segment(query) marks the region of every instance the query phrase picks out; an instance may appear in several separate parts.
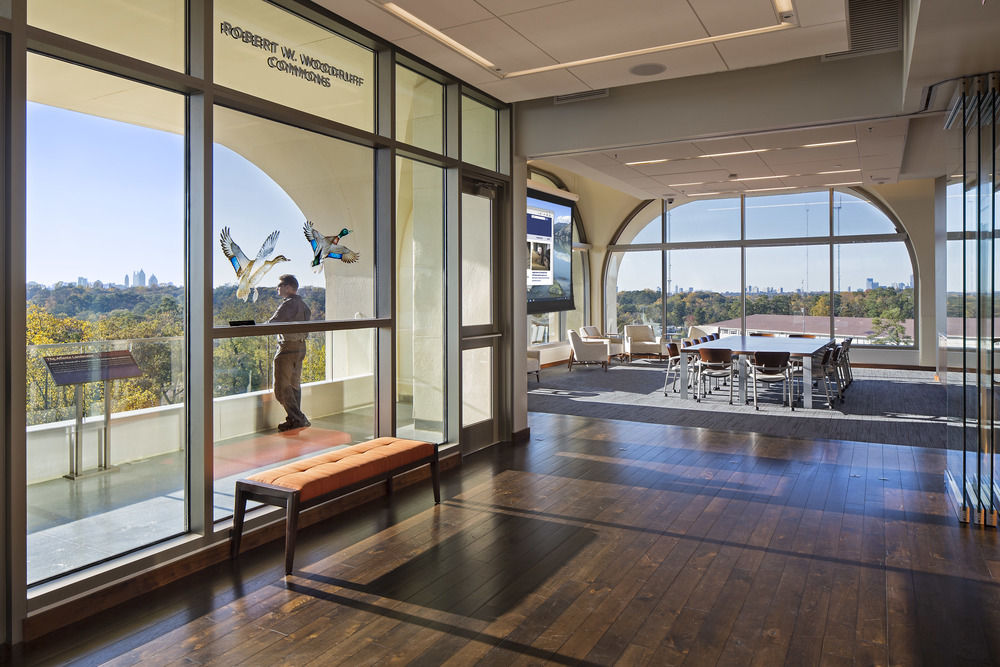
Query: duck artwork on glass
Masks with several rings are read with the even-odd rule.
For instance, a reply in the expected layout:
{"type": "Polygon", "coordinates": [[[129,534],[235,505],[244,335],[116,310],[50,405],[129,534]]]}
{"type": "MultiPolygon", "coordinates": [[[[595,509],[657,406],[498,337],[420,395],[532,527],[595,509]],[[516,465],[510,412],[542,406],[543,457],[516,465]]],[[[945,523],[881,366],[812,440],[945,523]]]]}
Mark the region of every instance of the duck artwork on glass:
{"type": "Polygon", "coordinates": [[[310,243],[314,253],[314,257],[311,265],[316,274],[323,270],[323,260],[327,258],[338,259],[349,264],[358,261],[360,254],[340,244],[341,238],[349,234],[351,230],[344,228],[337,234],[332,236],[327,236],[314,227],[313,222],[306,220],[303,230],[306,238],[310,243]]]}
{"type": "Polygon", "coordinates": [[[220,241],[224,254],[230,261],[236,273],[238,281],[237,298],[247,301],[251,291],[253,292],[253,301],[257,302],[258,294],[257,287],[265,275],[278,263],[290,261],[286,256],[280,254],[272,259],[266,259],[275,249],[279,234],[277,230],[271,233],[262,244],[255,258],[250,261],[241,249],[232,239],[229,228],[225,227],[221,230],[220,241]]]}

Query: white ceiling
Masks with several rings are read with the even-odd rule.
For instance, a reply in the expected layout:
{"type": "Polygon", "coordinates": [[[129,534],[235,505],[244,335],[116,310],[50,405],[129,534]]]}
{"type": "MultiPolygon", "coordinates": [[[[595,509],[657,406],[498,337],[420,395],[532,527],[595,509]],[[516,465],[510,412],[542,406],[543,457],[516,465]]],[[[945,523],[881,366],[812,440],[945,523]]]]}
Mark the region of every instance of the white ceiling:
{"type": "MultiPolygon", "coordinates": [[[[847,0],[397,0],[395,4],[491,62],[497,71],[476,63],[390,13],[380,0],[316,0],[321,5],[502,101],[514,102],[769,65],[849,50],[847,0]],[[628,70],[638,64],[663,66],[662,73],[639,77],[628,70]],[[651,52],[563,67],[568,63],[642,50],[651,52]],[[734,32],[764,30],[762,34],[729,38],[734,32]],[[520,72],[541,67],[556,68],[526,75],[520,72]],[[791,5],[790,20],[778,15],[791,5]],[[677,49],[672,46],[696,40],[701,42],[677,49]]],[[[951,77],[1000,69],[1000,0],[905,0],[904,47],[900,75],[903,93],[898,116],[879,120],[760,132],[751,135],[686,141],[684,137],[596,152],[545,157],[546,161],[641,198],[697,196],[782,188],[812,188],[844,183],[896,183],[905,157],[920,177],[935,175],[937,157],[922,159],[907,143],[919,135],[920,146],[941,145],[925,135],[940,132],[940,121],[911,123],[912,113],[944,108],[951,89],[938,83],[951,77]],[[834,141],[837,145],[805,147],[834,141]]]]}

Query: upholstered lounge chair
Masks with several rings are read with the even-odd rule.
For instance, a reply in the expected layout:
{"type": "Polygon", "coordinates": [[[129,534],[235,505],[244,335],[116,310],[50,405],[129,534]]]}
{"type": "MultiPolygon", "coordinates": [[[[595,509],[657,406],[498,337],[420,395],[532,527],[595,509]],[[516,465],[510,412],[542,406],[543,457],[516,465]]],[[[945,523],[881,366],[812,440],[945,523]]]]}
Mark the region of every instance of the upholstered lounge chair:
{"type": "Polygon", "coordinates": [[[609,344],[607,340],[591,341],[584,341],[576,331],[570,329],[569,336],[571,348],[571,353],[568,364],[568,370],[571,371],[573,364],[600,364],[607,371],[609,360],[609,344]]]}

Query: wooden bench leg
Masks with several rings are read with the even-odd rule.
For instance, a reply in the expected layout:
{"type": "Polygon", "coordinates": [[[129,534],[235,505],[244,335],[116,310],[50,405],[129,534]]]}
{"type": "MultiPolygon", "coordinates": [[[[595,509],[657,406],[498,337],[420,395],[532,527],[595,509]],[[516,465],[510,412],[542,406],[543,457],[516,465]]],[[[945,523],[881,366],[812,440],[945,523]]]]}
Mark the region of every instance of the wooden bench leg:
{"type": "Polygon", "coordinates": [[[285,556],[285,574],[289,576],[292,572],[299,510],[299,493],[295,492],[286,499],[286,533],[285,556]]]}
{"type": "Polygon", "coordinates": [[[393,479],[391,476],[386,480],[386,491],[387,495],[392,495],[394,490],[393,479]]]}
{"type": "Polygon", "coordinates": [[[234,512],[234,520],[231,537],[231,558],[236,559],[239,555],[240,546],[247,500],[245,491],[238,481],[236,485],[234,512]]]}
{"type": "Polygon", "coordinates": [[[441,502],[440,497],[440,480],[439,461],[437,456],[435,455],[430,464],[435,504],[439,504],[441,502]]]}

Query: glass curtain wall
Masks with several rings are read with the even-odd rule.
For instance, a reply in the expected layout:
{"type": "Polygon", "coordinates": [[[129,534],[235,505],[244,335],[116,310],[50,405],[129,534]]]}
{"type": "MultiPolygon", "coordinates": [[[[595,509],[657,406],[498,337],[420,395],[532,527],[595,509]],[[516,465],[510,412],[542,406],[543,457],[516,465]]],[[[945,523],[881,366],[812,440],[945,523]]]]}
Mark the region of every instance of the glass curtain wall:
{"type": "Polygon", "coordinates": [[[958,110],[949,133],[953,143],[948,173],[962,174],[962,184],[949,186],[948,259],[957,265],[949,268],[949,292],[961,282],[960,298],[954,299],[949,293],[949,317],[954,313],[959,322],[953,336],[962,341],[949,359],[949,366],[959,365],[958,372],[948,372],[948,463],[947,478],[962,521],[997,526],[998,492],[996,470],[995,438],[997,410],[996,374],[1000,360],[997,348],[998,333],[997,318],[1000,313],[998,277],[996,268],[999,194],[997,183],[997,161],[1000,150],[1000,135],[997,131],[1000,73],[960,80],[957,103],[958,110]],[[962,227],[958,227],[959,194],[961,198],[962,227]]]}
{"type": "MultiPolygon", "coordinates": [[[[10,438],[26,464],[6,493],[15,513],[24,508],[28,527],[9,544],[15,570],[7,606],[30,613],[224,541],[232,508],[233,480],[256,470],[371,437],[396,434],[441,442],[459,430],[457,409],[449,421],[447,405],[460,405],[462,378],[447,374],[462,354],[447,333],[458,329],[461,308],[446,308],[448,290],[461,288],[462,272],[449,276],[449,239],[458,239],[458,223],[444,214],[458,208],[460,192],[447,186],[446,174],[473,171],[509,189],[509,176],[496,170],[510,162],[502,106],[305,6],[296,12],[259,0],[215,0],[210,49],[187,22],[183,0],[148,3],[95,0],[84,9],[42,0],[27,4],[33,51],[10,59],[26,63],[27,98],[10,100],[25,105],[26,161],[13,156],[11,174],[26,170],[26,217],[10,224],[25,227],[25,378],[25,427],[10,438]],[[295,316],[276,316],[289,300],[297,304],[295,316]],[[445,133],[445,118],[461,123],[463,132],[445,133]],[[376,117],[375,108],[395,108],[396,118],[376,117]],[[213,53],[211,67],[200,68],[197,58],[213,53]],[[291,427],[291,400],[303,416],[291,427]]],[[[466,316],[509,325],[506,301],[468,300],[466,316]]],[[[466,360],[468,382],[491,389],[503,379],[476,372],[483,360],[466,360]]],[[[505,418],[506,402],[498,401],[466,418],[505,418]]],[[[510,277],[506,264],[474,278],[496,283],[510,277]]],[[[251,527],[268,519],[260,515],[247,518],[251,527]]],[[[508,356],[497,342],[495,357],[508,356]]]]}
{"type": "Polygon", "coordinates": [[[905,233],[900,232],[883,211],[851,192],[825,191],[694,201],[675,207],[656,201],[633,218],[634,238],[629,245],[612,244],[606,288],[608,309],[620,320],[633,321],[635,302],[650,299],[641,292],[657,288],[650,280],[666,286],[664,330],[671,335],[682,337],[692,326],[729,335],[749,331],[853,337],[855,345],[912,345],[915,339],[913,269],[905,233]],[[663,214],[650,218],[650,210],[663,206],[663,214]]]}
{"type": "Polygon", "coordinates": [[[28,56],[27,149],[27,349],[27,583],[38,584],[183,533],[187,527],[185,483],[186,464],[185,273],[185,97],[41,55],[28,56]],[[97,100],[107,95],[119,97],[114,109],[103,108],[97,100]]]}

